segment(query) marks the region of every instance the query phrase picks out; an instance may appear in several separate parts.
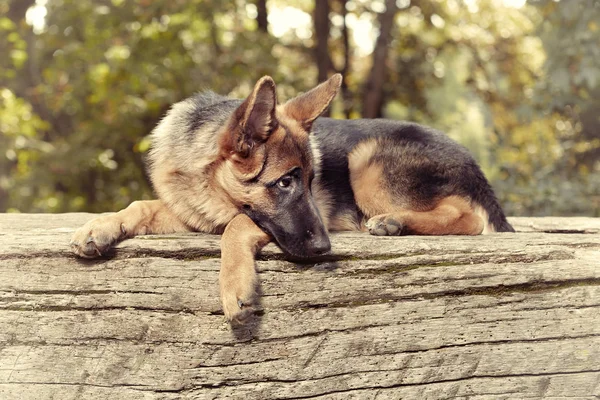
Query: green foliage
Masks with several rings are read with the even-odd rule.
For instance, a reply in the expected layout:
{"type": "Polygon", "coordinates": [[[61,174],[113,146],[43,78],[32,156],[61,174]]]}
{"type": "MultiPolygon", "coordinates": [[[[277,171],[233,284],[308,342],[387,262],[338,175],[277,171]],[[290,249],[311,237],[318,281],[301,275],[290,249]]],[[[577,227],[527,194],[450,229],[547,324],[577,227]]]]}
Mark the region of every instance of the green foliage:
{"type": "Polygon", "coordinates": [[[545,44],[546,56],[545,70],[548,78],[541,82],[540,86],[544,89],[539,91],[541,100],[557,107],[562,107],[568,104],[579,104],[586,106],[591,98],[594,91],[600,87],[600,72],[598,68],[600,62],[600,2],[596,0],[587,0],[567,1],[537,0],[530,2],[536,6],[544,18],[538,29],[540,37],[545,44]]]}
{"type": "MultiPolygon", "coordinates": [[[[282,100],[313,85],[318,74],[312,56],[311,15],[314,1],[304,0],[296,3],[269,0],[271,35],[256,30],[254,1],[191,0],[187,1],[113,0],[47,0],[44,28],[33,28],[25,22],[25,15],[12,12],[21,0],[11,0],[0,5],[0,65],[0,211],[55,212],[117,210],[138,199],[153,197],[143,171],[143,156],[149,145],[147,136],[171,104],[205,88],[239,97],[247,94],[255,80],[268,73],[276,79],[282,100]],[[292,11],[291,28],[281,32],[274,25],[292,11]],[[307,26],[293,25],[308,18],[307,26]]],[[[386,117],[409,119],[438,127],[471,149],[490,178],[510,215],[600,215],[600,12],[600,0],[532,0],[523,8],[505,7],[500,0],[458,1],[400,1],[390,53],[384,108],[386,117]]],[[[357,34],[351,42],[350,71],[346,79],[352,99],[351,117],[360,117],[362,86],[370,67],[370,53],[357,45],[365,40],[357,34]]],[[[346,7],[350,30],[375,24],[383,1],[347,0],[346,7]]],[[[332,1],[330,51],[334,65],[343,64],[341,2],[332,1]]],[[[332,115],[343,116],[339,98],[332,115]]]]}
{"type": "Polygon", "coordinates": [[[39,161],[44,155],[53,151],[53,146],[49,143],[39,140],[38,132],[47,129],[48,125],[32,112],[32,106],[22,99],[18,98],[8,88],[0,89],[0,133],[0,149],[6,149],[2,155],[6,161],[0,164],[0,209],[6,209],[9,204],[18,204],[24,199],[31,199],[31,190],[27,182],[22,182],[21,177],[33,175],[39,161]]]}

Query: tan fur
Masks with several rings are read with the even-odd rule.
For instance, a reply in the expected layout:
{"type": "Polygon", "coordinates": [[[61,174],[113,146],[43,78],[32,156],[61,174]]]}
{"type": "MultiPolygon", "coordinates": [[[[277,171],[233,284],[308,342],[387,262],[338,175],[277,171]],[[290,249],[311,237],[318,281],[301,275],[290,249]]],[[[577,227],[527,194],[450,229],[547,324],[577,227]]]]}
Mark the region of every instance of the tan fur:
{"type": "Polygon", "coordinates": [[[275,90],[275,84],[271,77],[265,76],[260,79],[256,84],[253,91],[246,101],[251,105],[246,108],[243,119],[240,122],[241,125],[246,125],[250,119],[252,113],[256,113],[258,108],[265,109],[262,111],[258,111],[260,117],[260,125],[262,125],[262,131],[266,131],[271,122],[273,116],[270,111],[276,106],[277,100],[275,90]]]}
{"type": "Polygon", "coordinates": [[[361,170],[367,167],[371,159],[375,153],[378,147],[378,143],[377,139],[370,139],[362,142],[357,145],[348,156],[349,165],[349,169],[352,174],[359,174],[361,170]]]}
{"type": "Polygon", "coordinates": [[[255,253],[270,242],[270,237],[254,224],[250,218],[243,214],[239,214],[229,222],[223,234],[221,242],[221,268],[219,276],[221,297],[225,316],[229,320],[240,322],[252,311],[251,305],[255,296],[255,290],[257,283],[257,275],[255,270],[254,261],[255,253]]]}
{"type": "Polygon", "coordinates": [[[290,106],[281,105],[277,107],[277,119],[287,128],[288,132],[294,136],[294,139],[303,144],[308,144],[309,138],[306,130],[302,126],[300,121],[296,120],[292,117],[289,114],[291,110],[290,106]]]}
{"type": "Polygon", "coordinates": [[[312,156],[313,160],[312,161],[313,170],[315,175],[311,188],[313,198],[321,216],[322,221],[326,229],[330,230],[329,221],[329,216],[331,215],[333,202],[330,192],[324,188],[321,183],[322,176],[321,165],[322,155],[318,145],[318,141],[315,135],[311,135],[309,139],[312,156]]]}
{"type": "Polygon", "coordinates": [[[482,230],[481,234],[487,234],[494,233],[497,231],[496,230],[493,225],[489,222],[489,216],[487,212],[481,205],[477,203],[473,203],[472,205],[473,211],[482,221],[484,225],[483,232],[482,230]]]}
{"type": "Polygon", "coordinates": [[[373,227],[377,222],[388,223],[388,221],[401,223],[404,227],[403,233],[422,235],[480,235],[484,227],[482,219],[474,213],[469,201],[459,196],[448,196],[440,201],[432,210],[426,211],[417,211],[398,208],[389,210],[385,213],[371,217],[367,223],[367,227],[373,227]]]}
{"type": "Polygon", "coordinates": [[[357,204],[363,213],[370,216],[383,213],[390,210],[394,209],[395,205],[383,183],[383,167],[376,163],[372,163],[371,160],[378,147],[377,140],[371,139],[358,144],[348,157],[351,184],[357,204]]]}
{"type": "Polygon", "coordinates": [[[358,221],[355,215],[344,214],[342,215],[337,215],[329,220],[329,228],[328,226],[329,231],[355,231],[362,230],[360,221],[358,221]]]}
{"type": "Polygon", "coordinates": [[[81,228],[77,230],[72,239],[71,246],[73,252],[82,257],[89,258],[101,256],[115,241],[140,235],[172,233],[190,231],[188,227],[177,218],[161,200],[154,200],[150,201],[135,201],[126,208],[116,213],[91,220],[81,228]],[[88,242],[88,237],[95,237],[94,241],[88,242]]]}
{"type": "Polygon", "coordinates": [[[292,99],[283,105],[284,113],[288,115],[289,117],[301,122],[305,130],[309,130],[312,123],[318,117],[325,111],[338,92],[341,84],[342,78],[340,74],[337,74],[309,91],[292,99]]]}
{"type": "Polygon", "coordinates": [[[221,186],[219,180],[225,180],[226,178],[219,179],[219,167],[215,172],[198,174],[187,173],[174,169],[169,169],[170,161],[165,161],[162,168],[158,169],[151,175],[157,194],[180,220],[197,231],[211,233],[221,233],[229,221],[239,212],[237,206],[231,201],[231,197],[221,186]]]}
{"type": "Polygon", "coordinates": [[[331,230],[330,225],[329,217],[332,211],[332,203],[331,194],[327,190],[320,186],[318,181],[319,177],[315,177],[312,187],[312,193],[315,204],[321,216],[322,221],[324,225],[327,230],[331,230]]]}

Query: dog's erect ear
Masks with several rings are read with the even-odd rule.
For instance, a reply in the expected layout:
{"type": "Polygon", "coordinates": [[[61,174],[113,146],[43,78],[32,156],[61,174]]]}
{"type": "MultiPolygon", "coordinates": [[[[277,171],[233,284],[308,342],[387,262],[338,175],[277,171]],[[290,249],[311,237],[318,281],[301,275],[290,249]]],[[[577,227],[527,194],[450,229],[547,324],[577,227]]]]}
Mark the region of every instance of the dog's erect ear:
{"type": "Polygon", "coordinates": [[[310,131],[312,124],[328,107],[337,94],[339,90],[343,77],[339,74],[335,74],[329,79],[309,91],[290,100],[284,104],[283,111],[286,115],[300,122],[305,130],[310,131]]]}
{"type": "Polygon", "coordinates": [[[258,81],[250,95],[234,113],[234,121],[236,126],[233,129],[233,149],[237,154],[243,158],[247,157],[251,154],[253,149],[265,141],[278,124],[275,118],[275,112],[277,101],[275,83],[271,77],[265,76],[258,81]]]}

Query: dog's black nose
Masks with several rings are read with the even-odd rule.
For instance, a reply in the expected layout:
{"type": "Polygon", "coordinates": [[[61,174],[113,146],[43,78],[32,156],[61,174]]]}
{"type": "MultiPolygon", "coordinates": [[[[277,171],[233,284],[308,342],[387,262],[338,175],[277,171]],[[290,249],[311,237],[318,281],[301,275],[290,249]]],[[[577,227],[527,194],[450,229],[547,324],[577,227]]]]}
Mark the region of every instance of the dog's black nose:
{"type": "Polygon", "coordinates": [[[312,238],[309,243],[309,251],[314,255],[321,255],[326,253],[331,250],[331,245],[329,239],[326,235],[320,235],[312,238]]]}

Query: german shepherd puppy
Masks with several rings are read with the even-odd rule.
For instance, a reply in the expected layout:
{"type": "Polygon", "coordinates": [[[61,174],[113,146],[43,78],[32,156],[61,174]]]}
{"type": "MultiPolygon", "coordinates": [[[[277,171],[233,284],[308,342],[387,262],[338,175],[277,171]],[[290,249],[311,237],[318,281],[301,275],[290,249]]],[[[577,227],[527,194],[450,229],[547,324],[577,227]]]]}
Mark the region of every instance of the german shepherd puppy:
{"type": "Polygon", "coordinates": [[[294,257],[315,257],[331,250],[327,231],[367,230],[374,235],[475,235],[492,232],[513,231],[484,175],[467,150],[439,132],[416,124],[382,119],[366,120],[337,120],[318,117],[327,109],[339,90],[342,77],[338,74],[308,92],[278,106],[274,80],[268,76],[260,79],[246,100],[232,99],[207,92],[175,104],[152,133],[152,147],[148,156],[148,171],[159,200],[135,202],[122,211],[90,221],[75,233],[70,246],[77,255],[88,258],[100,255],[120,240],[138,235],[196,231],[221,234],[222,264],[220,274],[220,291],[225,316],[230,320],[242,321],[251,311],[257,278],[254,263],[254,254],[272,240],[284,251],[294,257]]]}

